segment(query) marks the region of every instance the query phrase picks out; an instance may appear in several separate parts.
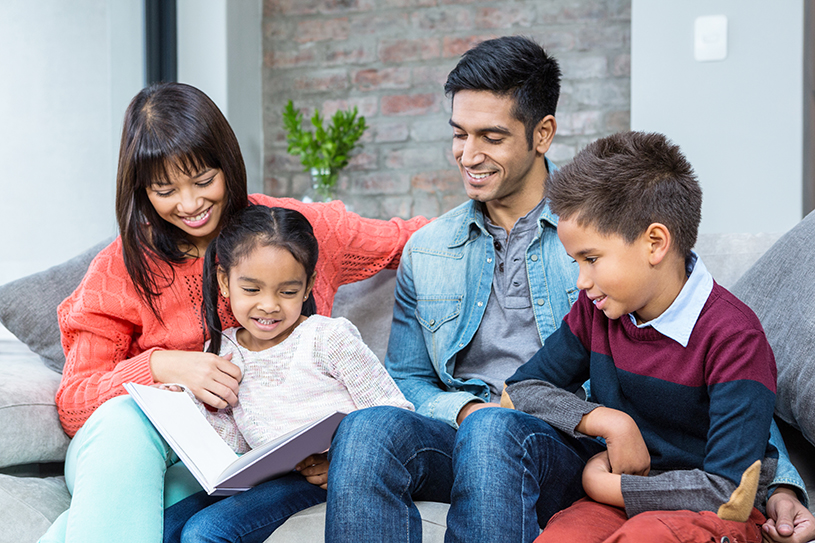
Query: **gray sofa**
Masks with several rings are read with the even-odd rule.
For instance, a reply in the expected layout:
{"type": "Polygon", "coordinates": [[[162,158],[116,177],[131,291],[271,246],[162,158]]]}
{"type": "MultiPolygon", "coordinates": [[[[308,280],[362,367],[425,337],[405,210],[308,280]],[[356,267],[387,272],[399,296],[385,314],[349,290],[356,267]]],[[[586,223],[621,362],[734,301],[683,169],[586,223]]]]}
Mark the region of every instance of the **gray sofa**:
{"type": "MultiPolygon", "coordinates": [[[[61,376],[55,371],[61,364],[55,313],[56,304],[75,287],[94,254],[100,249],[99,245],[73,260],[49,270],[0,287],[0,321],[20,339],[0,341],[0,367],[4,368],[0,386],[0,526],[0,543],[33,543],[69,504],[70,498],[61,475],[62,463],[68,441],[58,422],[53,398],[61,376]]],[[[385,271],[368,280],[341,288],[335,301],[334,315],[347,317],[358,326],[363,337],[380,358],[384,357],[390,324],[395,272],[385,271]]],[[[738,293],[737,280],[749,270],[758,268],[768,258],[758,259],[780,236],[770,234],[701,235],[697,249],[718,282],[738,293]]],[[[288,520],[267,542],[322,542],[324,505],[305,510],[288,520]]],[[[814,479],[815,450],[794,427],[781,423],[792,459],[810,485],[814,479]]],[[[444,504],[425,502],[419,505],[424,521],[423,542],[443,542],[447,508],[444,504]]],[[[815,337],[815,324],[810,316],[804,332],[815,337]]],[[[759,269],[754,274],[759,282],[765,274],[759,269]]],[[[779,286],[776,281],[766,289],[770,293],[779,286]]],[[[797,424],[790,416],[785,416],[788,423],[797,424]]],[[[806,308],[811,311],[813,297],[806,308]]]]}

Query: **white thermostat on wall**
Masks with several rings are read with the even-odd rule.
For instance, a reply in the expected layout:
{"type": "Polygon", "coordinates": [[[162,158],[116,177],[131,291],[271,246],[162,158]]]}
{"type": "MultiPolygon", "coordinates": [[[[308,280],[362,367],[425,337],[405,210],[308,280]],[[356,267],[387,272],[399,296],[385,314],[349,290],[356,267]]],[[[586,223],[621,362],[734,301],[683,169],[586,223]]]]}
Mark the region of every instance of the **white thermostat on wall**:
{"type": "Polygon", "coordinates": [[[727,55],[727,17],[724,15],[710,15],[708,16],[701,16],[696,18],[694,28],[694,56],[696,61],[711,61],[724,60],[727,55]]]}

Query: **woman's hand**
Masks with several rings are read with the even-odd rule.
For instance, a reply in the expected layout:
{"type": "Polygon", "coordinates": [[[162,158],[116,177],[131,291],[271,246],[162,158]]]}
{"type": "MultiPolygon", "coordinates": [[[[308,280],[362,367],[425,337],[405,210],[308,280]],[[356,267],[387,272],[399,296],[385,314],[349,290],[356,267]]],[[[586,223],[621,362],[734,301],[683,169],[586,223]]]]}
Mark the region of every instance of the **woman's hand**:
{"type": "Polygon", "coordinates": [[[204,403],[218,409],[224,408],[228,405],[236,406],[241,375],[240,368],[231,362],[231,353],[225,357],[220,357],[211,353],[180,351],[165,351],[157,350],[152,353],[150,363],[153,379],[160,383],[178,383],[183,385],[197,398],[204,403]]]}
{"type": "Polygon", "coordinates": [[[298,471],[304,476],[309,483],[316,485],[323,489],[327,489],[327,481],[329,466],[329,462],[327,457],[327,453],[320,453],[308,457],[299,463],[295,468],[298,471]]]}
{"type": "Polygon", "coordinates": [[[795,491],[786,487],[780,487],[772,494],[767,503],[767,520],[762,527],[763,541],[770,543],[805,543],[815,539],[815,519],[812,514],[799,500],[795,491]]]}

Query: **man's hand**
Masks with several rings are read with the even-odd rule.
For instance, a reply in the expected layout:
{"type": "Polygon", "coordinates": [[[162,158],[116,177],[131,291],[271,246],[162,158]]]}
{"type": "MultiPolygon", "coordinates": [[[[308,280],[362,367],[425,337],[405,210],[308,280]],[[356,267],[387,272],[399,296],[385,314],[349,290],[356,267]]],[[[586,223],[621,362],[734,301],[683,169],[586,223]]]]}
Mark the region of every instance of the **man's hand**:
{"type": "Polygon", "coordinates": [[[329,468],[329,462],[327,457],[327,453],[320,453],[308,457],[299,463],[295,468],[298,471],[305,477],[308,482],[317,486],[323,489],[327,489],[327,480],[329,468]]]}
{"type": "Polygon", "coordinates": [[[810,511],[806,509],[799,500],[794,490],[782,486],[775,491],[768,501],[767,506],[767,521],[762,527],[762,535],[765,543],[805,543],[815,539],[815,518],[810,511]]]}
{"type": "Polygon", "coordinates": [[[466,404],[462,408],[459,413],[457,417],[457,424],[460,426],[468,415],[480,409],[485,408],[500,407],[500,404],[496,403],[492,403],[480,402],[473,401],[466,404]]]}
{"type": "Polygon", "coordinates": [[[640,432],[635,422],[628,414],[614,409],[603,407],[598,407],[583,417],[575,430],[587,435],[604,437],[606,443],[610,465],[614,474],[647,475],[650,470],[650,455],[640,432]]]}
{"type": "Polygon", "coordinates": [[[618,507],[624,507],[624,500],[621,491],[621,476],[612,473],[607,450],[601,452],[593,457],[587,462],[582,475],[582,483],[587,496],[597,502],[612,505],[618,507]]]}

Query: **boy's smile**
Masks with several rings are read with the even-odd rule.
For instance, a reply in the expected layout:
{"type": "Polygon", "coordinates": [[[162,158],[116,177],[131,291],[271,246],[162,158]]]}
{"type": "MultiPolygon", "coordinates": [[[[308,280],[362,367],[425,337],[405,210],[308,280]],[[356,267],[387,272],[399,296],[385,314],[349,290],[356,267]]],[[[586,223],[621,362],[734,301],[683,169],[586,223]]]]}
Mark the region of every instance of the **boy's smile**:
{"type": "Polygon", "coordinates": [[[681,279],[676,286],[674,279],[675,274],[659,264],[663,262],[662,258],[655,259],[659,248],[649,230],[632,243],[628,243],[622,236],[615,234],[603,235],[593,227],[579,225],[574,218],[559,220],[558,235],[567,252],[579,264],[578,289],[585,290],[589,300],[610,319],[615,319],[632,312],[639,323],[647,322],[656,318],[666,310],[677,296],[682,286],[681,279]]]}

